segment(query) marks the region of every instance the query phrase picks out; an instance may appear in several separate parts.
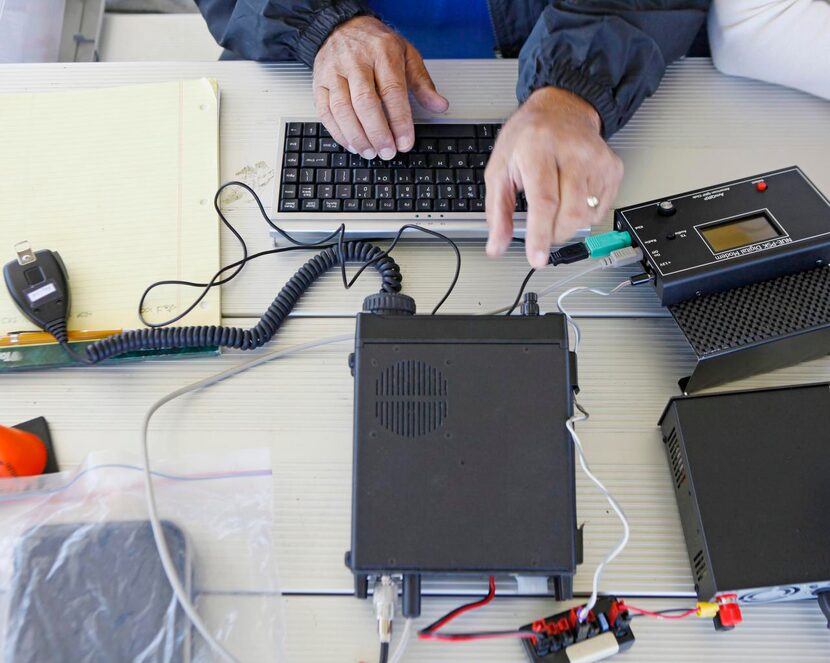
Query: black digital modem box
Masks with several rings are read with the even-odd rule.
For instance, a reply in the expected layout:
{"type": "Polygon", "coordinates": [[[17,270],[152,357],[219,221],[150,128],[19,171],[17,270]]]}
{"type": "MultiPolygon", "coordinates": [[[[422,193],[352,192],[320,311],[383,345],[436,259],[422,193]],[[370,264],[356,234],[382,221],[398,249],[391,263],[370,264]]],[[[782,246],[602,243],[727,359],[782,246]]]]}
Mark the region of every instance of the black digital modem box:
{"type": "Polygon", "coordinates": [[[830,383],[826,383],[671,398],[663,414],[660,424],[679,509],[697,596],[707,602],[724,593],[735,593],[741,603],[760,603],[817,597],[830,589],[830,383]]]}
{"type": "Polygon", "coordinates": [[[560,313],[541,316],[401,315],[358,313],[354,356],[350,360],[355,381],[352,541],[345,560],[355,576],[355,595],[366,597],[369,577],[388,575],[402,578],[404,615],[419,614],[422,577],[509,575],[546,577],[557,599],[572,597],[572,579],[582,555],[582,537],[576,523],[574,447],[566,428],[577,383],[575,355],[569,351],[566,321],[560,313]]]}

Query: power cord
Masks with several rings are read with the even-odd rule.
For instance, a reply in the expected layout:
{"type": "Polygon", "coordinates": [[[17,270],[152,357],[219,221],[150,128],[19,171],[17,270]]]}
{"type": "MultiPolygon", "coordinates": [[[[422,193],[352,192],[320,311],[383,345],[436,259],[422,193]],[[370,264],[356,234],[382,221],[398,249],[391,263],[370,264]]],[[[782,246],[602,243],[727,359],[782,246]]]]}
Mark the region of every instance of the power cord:
{"type": "Polygon", "coordinates": [[[216,640],[198,613],[179,578],[164,536],[158,512],[150,464],[148,433],[150,422],[154,414],[166,404],[182,396],[207,387],[267,362],[331,344],[354,340],[353,334],[344,334],[306,343],[256,357],[213,375],[180,388],[156,401],[145,414],[141,431],[141,448],[147,508],[155,542],[165,574],[181,607],[195,628],[202,636],[217,656],[226,661],[235,663],[236,659],[216,640]]]}

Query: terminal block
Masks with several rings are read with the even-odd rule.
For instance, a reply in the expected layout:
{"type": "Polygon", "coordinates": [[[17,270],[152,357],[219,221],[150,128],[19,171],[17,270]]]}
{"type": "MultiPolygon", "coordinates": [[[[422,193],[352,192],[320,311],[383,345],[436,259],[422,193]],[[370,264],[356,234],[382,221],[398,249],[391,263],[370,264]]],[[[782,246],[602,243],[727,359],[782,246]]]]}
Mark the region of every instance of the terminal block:
{"type": "Polygon", "coordinates": [[[578,620],[578,607],[540,619],[521,627],[521,630],[532,631],[538,637],[524,639],[523,644],[529,659],[533,663],[584,663],[598,661],[629,649],[636,640],[630,626],[631,616],[624,603],[614,597],[600,597],[583,623],[578,620]]]}

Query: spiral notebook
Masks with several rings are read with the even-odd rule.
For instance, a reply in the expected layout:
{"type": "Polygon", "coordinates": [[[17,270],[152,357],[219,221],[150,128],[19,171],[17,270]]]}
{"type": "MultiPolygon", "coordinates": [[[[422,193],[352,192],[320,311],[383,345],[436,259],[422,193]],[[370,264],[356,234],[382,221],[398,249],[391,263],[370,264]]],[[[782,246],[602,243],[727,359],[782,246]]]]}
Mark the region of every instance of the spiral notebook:
{"type": "MultiPolygon", "coordinates": [[[[59,251],[68,271],[71,293],[70,330],[107,330],[139,328],[138,304],[145,287],[160,279],[177,279],[207,282],[220,265],[219,226],[212,200],[218,184],[218,91],[215,81],[200,79],[121,87],[62,92],[0,95],[0,254],[0,264],[15,259],[14,244],[28,240],[33,250],[48,249],[59,251]]],[[[197,293],[194,289],[174,286],[157,288],[146,300],[145,318],[154,322],[169,319],[184,310],[197,293]]],[[[20,313],[0,283],[0,336],[36,329],[20,313]]],[[[215,288],[196,309],[176,324],[212,325],[221,323],[219,288],[215,288]]]]}

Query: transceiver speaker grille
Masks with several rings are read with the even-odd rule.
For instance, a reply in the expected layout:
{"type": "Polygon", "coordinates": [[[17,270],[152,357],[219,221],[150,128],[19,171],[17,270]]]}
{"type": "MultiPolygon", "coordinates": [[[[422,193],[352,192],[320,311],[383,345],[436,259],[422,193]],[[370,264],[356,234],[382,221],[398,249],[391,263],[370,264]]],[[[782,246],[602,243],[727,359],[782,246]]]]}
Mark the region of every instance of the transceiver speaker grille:
{"type": "Polygon", "coordinates": [[[375,415],[382,426],[391,432],[406,437],[414,438],[429,434],[442,426],[447,416],[447,381],[442,372],[424,361],[407,360],[397,362],[385,368],[377,379],[375,385],[375,415]]]}

